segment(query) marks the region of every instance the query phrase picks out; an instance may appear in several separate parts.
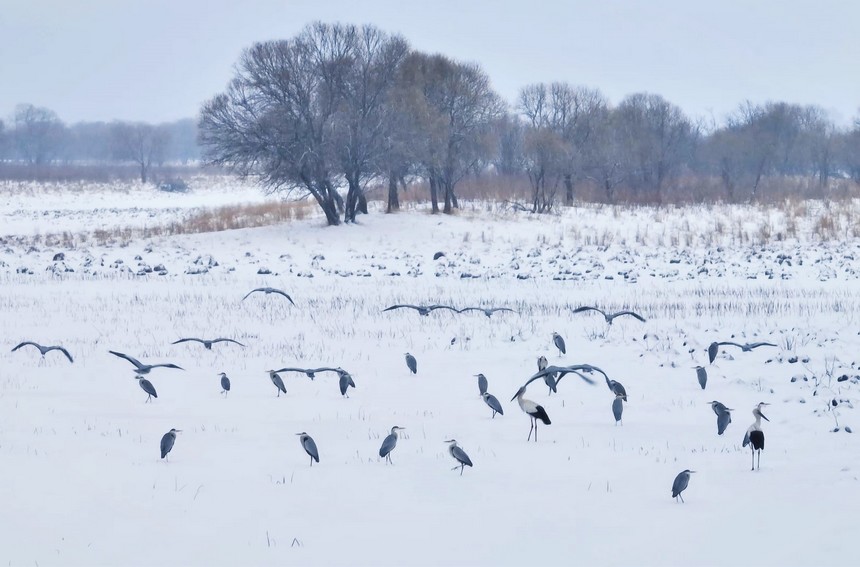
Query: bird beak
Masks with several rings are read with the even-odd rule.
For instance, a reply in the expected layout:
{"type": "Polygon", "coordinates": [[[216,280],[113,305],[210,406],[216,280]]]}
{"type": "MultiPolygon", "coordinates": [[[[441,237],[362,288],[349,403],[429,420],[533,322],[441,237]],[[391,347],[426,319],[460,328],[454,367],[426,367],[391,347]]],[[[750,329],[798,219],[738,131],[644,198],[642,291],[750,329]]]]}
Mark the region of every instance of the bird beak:
{"type": "Polygon", "coordinates": [[[762,418],[767,421],[770,421],[763,413],[759,412],[762,418]]]}
{"type": "Polygon", "coordinates": [[[698,471],[690,470],[689,473],[695,473],[698,471]]]}
{"type": "Polygon", "coordinates": [[[184,430],[175,430],[176,433],[180,433],[184,430]]]}

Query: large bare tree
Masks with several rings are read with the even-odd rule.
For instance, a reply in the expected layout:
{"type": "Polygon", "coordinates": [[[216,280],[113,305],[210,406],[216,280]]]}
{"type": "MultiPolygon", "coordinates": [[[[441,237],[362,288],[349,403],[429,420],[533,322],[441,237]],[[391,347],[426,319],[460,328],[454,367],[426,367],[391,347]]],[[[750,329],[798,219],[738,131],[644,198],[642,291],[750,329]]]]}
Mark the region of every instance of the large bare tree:
{"type": "Polygon", "coordinates": [[[23,104],[17,106],[14,113],[14,129],[13,136],[19,156],[32,165],[42,165],[48,163],[60,153],[65,139],[66,130],[64,125],[55,112],[49,109],[35,106],[31,104],[23,104]]]}

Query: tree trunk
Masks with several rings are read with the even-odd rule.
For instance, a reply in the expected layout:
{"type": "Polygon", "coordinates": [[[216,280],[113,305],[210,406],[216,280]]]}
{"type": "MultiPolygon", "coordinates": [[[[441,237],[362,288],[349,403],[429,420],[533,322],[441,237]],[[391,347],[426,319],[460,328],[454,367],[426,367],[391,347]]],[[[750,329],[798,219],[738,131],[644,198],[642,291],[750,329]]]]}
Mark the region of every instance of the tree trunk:
{"type": "Polygon", "coordinates": [[[432,208],[432,213],[435,214],[439,212],[438,199],[438,184],[437,180],[435,176],[431,174],[429,178],[430,191],[432,208]]]}
{"type": "Polygon", "coordinates": [[[388,189],[388,203],[386,212],[389,213],[399,210],[400,206],[398,198],[397,183],[397,176],[393,172],[389,174],[388,189]]]}
{"type": "Polygon", "coordinates": [[[368,205],[366,196],[363,191],[359,191],[358,195],[357,204],[357,212],[364,214],[369,214],[368,209],[368,205]]]}
{"type": "Polygon", "coordinates": [[[572,207],[574,198],[574,186],[572,174],[564,174],[565,198],[565,204],[572,207]]]}
{"type": "Polygon", "coordinates": [[[360,190],[357,179],[351,176],[347,176],[348,188],[344,211],[344,222],[346,223],[355,222],[356,212],[360,190]]]}
{"type": "Polygon", "coordinates": [[[451,196],[450,181],[446,179],[442,183],[444,194],[444,202],[443,213],[448,214],[452,214],[452,203],[451,196]]]}
{"type": "Polygon", "coordinates": [[[145,163],[141,162],[140,165],[140,173],[141,183],[146,184],[147,182],[147,168],[145,163]]]}
{"type": "MultiPolygon", "coordinates": [[[[338,214],[334,201],[331,194],[326,187],[329,184],[323,183],[319,189],[312,187],[308,187],[311,193],[326,216],[327,224],[330,226],[336,226],[340,224],[340,220],[338,214]]],[[[306,180],[304,185],[309,186],[308,182],[306,180]]]]}

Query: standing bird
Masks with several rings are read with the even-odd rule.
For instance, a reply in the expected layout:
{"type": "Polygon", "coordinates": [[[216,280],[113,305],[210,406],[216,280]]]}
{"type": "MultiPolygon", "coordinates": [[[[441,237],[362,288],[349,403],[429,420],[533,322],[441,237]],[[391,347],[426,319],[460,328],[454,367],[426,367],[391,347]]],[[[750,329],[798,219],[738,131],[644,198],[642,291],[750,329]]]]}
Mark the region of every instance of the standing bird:
{"type": "Polygon", "coordinates": [[[546,425],[550,425],[551,421],[543,407],[530,400],[524,398],[523,396],[526,390],[525,385],[518,390],[516,395],[511,400],[516,399],[522,411],[527,414],[530,418],[531,427],[527,441],[530,441],[532,431],[534,431],[536,443],[537,441],[537,420],[541,421],[546,425]]]}
{"type": "Polygon", "coordinates": [[[229,379],[223,371],[220,375],[220,384],[222,389],[222,393],[224,393],[226,398],[227,392],[229,392],[231,387],[231,383],[229,379]]]}
{"type": "Polygon", "coordinates": [[[384,440],[379,450],[379,456],[386,459],[389,463],[393,464],[390,454],[396,446],[398,439],[397,431],[405,429],[405,428],[398,426],[393,426],[389,435],[384,440]]]}
{"type": "Polygon", "coordinates": [[[706,387],[708,377],[707,373],[705,368],[701,366],[697,366],[696,368],[697,379],[700,386],[703,391],[706,387]]]}
{"type": "MultiPolygon", "coordinates": [[[[548,386],[550,395],[553,393],[557,393],[557,383],[556,379],[557,373],[551,372],[543,375],[544,382],[548,386]]],[[[545,356],[542,355],[538,358],[537,363],[539,372],[545,370],[547,366],[548,362],[545,356]]]]}
{"type": "Polygon", "coordinates": [[[752,462],[752,466],[751,470],[756,470],[755,461],[756,452],[758,452],[758,468],[760,471],[760,456],[761,452],[764,448],[764,443],[765,439],[764,434],[761,428],[761,419],[769,420],[761,411],[762,406],[771,405],[761,401],[753,411],[755,422],[748,428],[743,441],[743,447],[751,445],[752,462]]]}
{"type": "Polygon", "coordinates": [[[108,352],[116,356],[127,360],[135,366],[135,372],[138,374],[148,374],[154,369],[159,367],[184,370],[180,367],[174,364],[170,363],[153,364],[151,365],[142,363],[133,357],[119,352],[109,350],[108,352]]]}
{"type": "Polygon", "coordinates": [[[274,293],[275,294],[281,295],[288,299],[291,304],[295,305],[293,301],[289,295],[285,292],[281,290],[271,287],[262,287],[254,289],[244,296],[242,300],[243,301],[252,294],[256,292],[262,292],[266,294],[266,295],[274,293]]]}
{"type": "Polygon", "coordinates": [[[564,339],[556,332],[553,332],[552,337],[553,335],[553,342],[556,347],[559,351],[559,356],[566,353],[566,348],[564,339]]]}
{"type": "Polygon", "coordinates": [[[286,394],[286,389],[283,381],[277,372],[273,370],[268,370],[269,375],[272,382],[276,387],[278,391],[277,397],[279,397],[282,392],[286,394]]]}
{"type": "Polygon", "coordinates": [[[633,311],[625,310],[612,313],[608,313],[596,307],[587,306],[583,306],[578,308],[574,309],[573,313],[582,313],[590,310],[598,312],[603,315],[607,324],[612,325],[614,319],[618,317],[626,315],[631,316],[644,323],[647,320],[633,311]]]}
{"type": "MultiPolygon", "coordinates": [[[[462,475],[464,467],[467,466],[473,467],[473,464],[468,455],[457,445],[457,441],[453,439],[444,441],[449,444],[449,454],[459,463],[459,467],[462,475]]],[[[456,471],[457,467],[456,466],[451,469],[456,471]]]]}
{"type": "Polygon", "coordinates": [[[777,345],[772,343],[766,342],[747,343],[741,344],[729,341],[723,341],[721,342],[713,342],[709,345],[708,349],[709,363],[713,363],[718,353],[720,346],[734,346],[742,349],[742,352],[750,352],[754,349],[764,346],[776,347],[777,345]]]}
{"type": "Polygon", "coordinates": [[[301,432],[296,434],[296,435],[300,436],[300,442],[302,446],[311,459],[310,463],[311,467],[314,461],[319,462],[319,456],[318,452],[317,447],[313,439],[305,432],[301,432]]]}
{"type": "Polygon", "coordinates": [[[417,374],[417,361],[414,356],[407,352],[405,356],[406,363],[409,369],[413,374],[417,374]]]}
{"type": "Polygon", "coordinates": [[[179,433],[183,430],[178,430],[173,428],[163,436],[161,440],[160,445],[161,459],[165,459],[172,449],[174,445],[176,439],[177,433],[179,433]]]}
{"type": "Polygon", "coordinates": [[[485,392],[481,395],[486,404],[491,408],[493,412],[492,417],[494,419],[496,413],[504,415],[503,409],[500,403],[496,397],[491,394],[485,392]]]}
{"type": "Polygon", "coordinates": [[[677,500],[679,497],[682,504],[684,500],[681,494],[688,486],[690,477],[690,474],[697,472],[695,471],[687,469],[679,473],[674,480],[672,488],[672,496],[677,500]]]}
{"type": "Polygon", "coordinates": [[[617,394],[615,399],[612,404],[612,409],[615,420],[617,426],[620,422],[623,426],[622,418],[623,408],[623,402],[624,398],[621,394],[617,394]]]}
{"type": "Polygon", "coordinates": [[[481,373],[475,375],[478,379],[478,383],[479,393],[482,397],[487,391],[488,387],[488,381],[486,377],[481,373]]]}
{"type": "Polygon", "coordinates": [[[342,396],[349,398],[347,391],[348,388],[351,387],[355,388],[355,383],[351,375],[345,370],[341,370],[338,374],[339,378],[339,386],[342,396]]]}
{"type": "Polygon", "coordinates": [[[69,352],[63,346],[43,346],[37,343],[30,341],[23,341],[12,349],[11,353],[16,351],[24,346],[33,346],[37,348],[41,354],[43,359],[47,353],[53,350],[57,350],[64,354],[71,363],[75,362],[69,352]]]}
{"type": "Polygon", "coordinates": [[[728,408],[723,404],[717,401],[711,401],[711,406],[714,412],[717,416],[718,435],[722,435],[725,431],[727,427],[731,422],[731,413],[732,409],[728,408]]]}
{"type": "Polygon", "coordinates": [[[182,338],[178,340],[171,343],[172,344],[177,344],[185,342],[198,342],[202,344],[207,350],[211,350],[213,344],[220,342],[228,342],[236,344],[242,347],[247,346],[235,340],[227,338],[218,338],[210,340],[206,339],[192,338],[182,338]]]}
{"type": "Polygon", "coordinates": [[[145,403],[150,402],[153,397],[157,398],[158,396],[156,391],[152,383],[140,375],[137,375],[136,378],[138,380],[139,386],[149,395],[145,403]]]}
{"type": "Polygon", "coordinates": [[[605,376],[606,383],[610,390],[617,396],[621,396],[626,403],[627,401],[627,393],[624,387],[621,383],[614,380],[610,380],[605,376]]]}

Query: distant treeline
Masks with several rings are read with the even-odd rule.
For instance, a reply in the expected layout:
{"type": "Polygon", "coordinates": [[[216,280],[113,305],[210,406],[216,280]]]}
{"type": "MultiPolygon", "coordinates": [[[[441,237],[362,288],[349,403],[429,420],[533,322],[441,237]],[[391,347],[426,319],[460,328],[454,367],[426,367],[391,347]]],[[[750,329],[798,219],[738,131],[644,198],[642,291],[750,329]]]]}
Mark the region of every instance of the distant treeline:
{"type": "Polygon", "coordinates": [[[349,222],[366,209],[367,191],[380,188],[387,193],[388,210],[399,208],[398,194],[408,185],[425,188],[434,212],[457,209],[461,189],[509,198],[518,207],[541,213],[578,199],[607,202],[660,203],[718,200],[741,202],[797,196],[824,197],[857,193],[860,182],[860,116],[842,128],[821,107],[778,102],[741,102],[734,112],[718,121],[691,117],[656,93],[635,93],[614,104],[599,89],[562,83],[525,85],[512,105],[501,100],[481,66],[412,50],[405,38],[368,26],[314,23],[293,38],[254,44],[241,55],[230,87],[204,104],[196,125],[191,119],[160,125],[124,122],[64,124],[52,111],[21,104],[0,133],[0,153],[5,165],[56,166],[85,163],[134,165],[144,182],[152,165],[198,160],[259,180],[269,188],[315,198],[330,223],[349,222]],[[492,193],[487,185],[504,189],[492,193]]]}
{"type": "Polygon", "coordinates": [[[21,103],[15,109],[8,123],[0,119],[0,179],[83,179],[106,180],[127,177],[130,173],[147,183],[152,168],[163,168],[168,164],[174,166],[196,162],[200,159],[196,122],[190,118],[162,124],[149,124],[141,122],[80,122],[68,125],[52,110],[21,103]]]}

